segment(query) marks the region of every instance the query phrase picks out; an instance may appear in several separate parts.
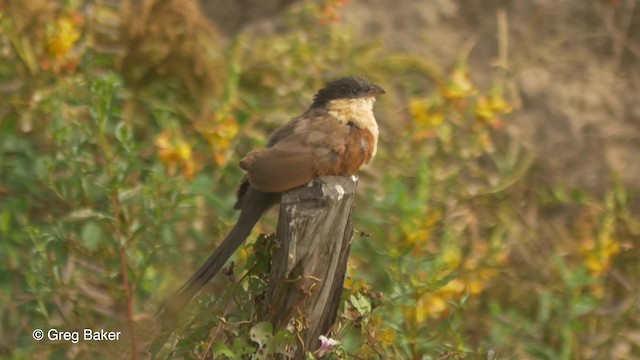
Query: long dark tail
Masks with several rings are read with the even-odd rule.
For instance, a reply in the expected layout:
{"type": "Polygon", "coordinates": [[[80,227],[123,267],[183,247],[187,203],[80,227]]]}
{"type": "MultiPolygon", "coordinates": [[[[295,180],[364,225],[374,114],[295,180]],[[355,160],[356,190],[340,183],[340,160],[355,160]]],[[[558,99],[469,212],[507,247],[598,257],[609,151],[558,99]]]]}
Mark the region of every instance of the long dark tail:
{"type": "Polygon", "coordinates": [[[204,286],[217,274],[227,261],[248,236],[255,225],[265,211],[277,202],[277,194],[262,192],[250,186],[242,198],[242,208],[237,222],[221,244],[206,261],[187,281],[177,292],[173,294],[157,312],[157,316],[164,318],[173,318],[181,311],[200,290],[204,286]]]}

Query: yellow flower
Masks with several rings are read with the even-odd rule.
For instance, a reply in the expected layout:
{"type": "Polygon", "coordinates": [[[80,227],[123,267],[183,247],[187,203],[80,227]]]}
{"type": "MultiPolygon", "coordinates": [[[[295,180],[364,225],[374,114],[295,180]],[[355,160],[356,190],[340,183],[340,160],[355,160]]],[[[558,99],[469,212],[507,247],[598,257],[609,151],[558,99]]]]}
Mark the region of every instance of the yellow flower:
{"type": "Polygon", "coordinates": [[[189,144],[181,139],[177,141],[176,148],[176,152],[181,160],[187,160],[191,159],[192,150],[190,144],[189,144]]]}
{"type": "Polygon", "coordinates": [[[469,276],[465,277],[465,288],[467,292],[471,295],[475,295],[479,294],[484,291],[485,288],[488,281],[495,277],[498,273],[496,269],[484,267],[478,267],[473,271],[469,273],[469,276]]]}
{"type": "Polygon", "coordinates": [[[434,293],[428,293],[421,297],[416,306],[415,313],[415,319],[418,324],[424,323],[429,318],[437,319],[447,314],[450,309],[448,301],[451,299],[441,292],[436,292],[434,293]]]}
{"type": "Polygon", "coordinates": [[[384,347],[388,347],[392,345],[394,340],[395,340],[395,331],[392,331],[394,330],[387,328],[385,328],[379,332],[377,336],[377,340],[379,341],[380,345],[384,347]]]}
{"type": "Polygon", "coordinates": [[[413,118],[417,124],[422,125],[428,128],[436,127],[444,122],[444,115],[442,111],[436,110],[437,104],[433,103],[429,104],[424,100],[420,99],[411,99],[409,105],[409,109],[411,114],[413,118]]]}
{"type": "Polygon", "coordinates": [[[475,95],[477,91],[470,78],[468,70],[465,63],[460,63],[453,71],[450,78],[440,89],[440,93],[443,98],[450,100],[460,100],[475,95]]]}
{"type": "Polygon", "coordinates": [[[495,113],[499,113],[503,114],[511,112],[513,109],[513,105],[505,100],[505,99],[501,92],[493,92],[489,98],[489,104],[491,108],[495,113]]]}
{"type": "Polygon", "coordinates": [[[47,51],[57,59],[59,60],[65,58],[78,40],[80,39],[81,34],[77,27],[77,24],[71,16],[63,16],[57,19],[51,35],[50,36],[47,42],[47,51]]]}
{"type": "Polygon", "coordinates": [[[239,131],[238,123],[234,117],[224,117],[222,120],[214,121],[214,124],[209,126],[205,125],[202,129],[199,130],[208,143],[213,155],[214,162],[218,165],[224,165],[228,160],[228,154],[227,150],[231,147],[232,143],[239,131]]]}
{"type": "Polygon", "coordinates": [[[585,259],[585,265],[593,275],[599,275],[607,271],[611,267],[612,258],[620,252],[621,248],[619,242],[608,236],[601,238],[598,244],[592,240],[588,240],[582,244],[582,253],[585,259]]]}
{"type": "Polygon", "coordinates": [[[459,266],[462,260],[462,256],[461,249],[457,246],[448,246],[443,249],[441,253],[440,258],[446,264],[448,268],[455,268],[459,266]]]}
{"type": "Polygon", "coordinates": [[[501,114],[509,113],[513,110],[513,106],[504,99],[502,87],[497,86],[492,89],[488,98],[483,96],[478,98],[476,102],[476,106],[474,112],[477,118],[481,121],[488,124],[492,124],[498,121],[497,116],[501,114]]]}
{"type": "Polygon", "coordinates": [[[200,163],[194,159],[192,151],[192,146],[185,140],[169,131],[165,131],[156,138],[155,144],[158,149],[158,156],[162,162],[166,165],[168,174],[172,176],[175,175],[180,168],[184,177],[191,180],[197,173],[201,167],[200,163]]]}
{"type": "Polygon", "coordinates": [[[182,161],[190,159],[192,152],[190,144],[168,131],[165,131],[156,138],[155,144],[159,149],[159,157],[166,163],[170,163],[182,161]]]}
{"type": "Polygon", "coordinates": [[[406,243],[413,245],[414,251],[419,251],[424,247],[420,245],[425,245],[428,241],[430,237],[430,232],[426,229],[423,228],[411,231],[406,234],[406,243]]]}
{"type": "Polygon", "coordinates": [[[189,159],[183,163],[183,175],[186,179],[190,180],[193,179],[198,172],[201,167],[200,164],[193,159],[189,159]]]}
{"type": "Polygon", "coordinates": [[[484,122],[488,122],[494,118],[495,114],[490,102],[486,97],[481,97],[477,99],[476,106],[474,112],[478,119],[484,122]]]}
{"type": "Polygon", "coordinates": [[[449,295],[459,295],[465,292],[466,286],[463,280],[459,278],[455,278],[450,281],[443,287],[439,290],[441,293],[449,295]]]}
{"type": "Polygon", "coordinates": [[[352,280],[351,288],[350,289],[352,293],[359,292],[365,290],[370,289],[370,287],[365,280],[361,279],[358,279],[354,284],[352,280]]]}
{"type": "Polygon", "coordinates": [[[479,294],[484,290],[485,286],[485,281],[484,281],[480,279],[471,279],[467,284],[467,289],[470,295],[475,295],[479,294]]]}

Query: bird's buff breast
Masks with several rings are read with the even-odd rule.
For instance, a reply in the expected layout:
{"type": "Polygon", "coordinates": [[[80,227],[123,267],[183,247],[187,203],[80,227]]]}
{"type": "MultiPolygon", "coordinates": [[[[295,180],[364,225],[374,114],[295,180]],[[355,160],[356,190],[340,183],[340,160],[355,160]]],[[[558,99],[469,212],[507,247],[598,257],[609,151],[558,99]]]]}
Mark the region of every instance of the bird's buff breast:
{"type": "Polygon", "coordinates": [[[372,158],[377,152],[377,144],[379,133],[379,129],[373,113],[373,105],[375,101],[375,97],[364,97],[366,98],[350,99],[340,99],[330,101],[327,105],[327,109],[329,114],[337,119],[344,124],[352,123],[360,129],[368,131],[372,137],[373,149],[371,155],[372,158]]]}

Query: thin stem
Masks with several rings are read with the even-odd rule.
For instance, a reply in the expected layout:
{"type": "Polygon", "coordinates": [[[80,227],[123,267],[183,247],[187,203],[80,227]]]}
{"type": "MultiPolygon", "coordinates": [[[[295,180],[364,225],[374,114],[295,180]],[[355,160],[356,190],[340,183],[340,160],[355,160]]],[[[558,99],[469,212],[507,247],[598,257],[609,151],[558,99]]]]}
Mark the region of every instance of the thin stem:
{"type": "Polygon", "coordinates": [[[119,246],[119,251],[123,286],[125,293],[127,308],[127,324],[130,335],[131,341],[132,359],[137,360],[137,346],[134,326],[133,322],[134,312],[134,303],[131,286],[130,287],[128,276],[126,250],[122,240],[121,227],[121,206],[117,196],[117,190],[113,190],[111,196],[115,220],[115,234],[117,242],[119,246]]]}

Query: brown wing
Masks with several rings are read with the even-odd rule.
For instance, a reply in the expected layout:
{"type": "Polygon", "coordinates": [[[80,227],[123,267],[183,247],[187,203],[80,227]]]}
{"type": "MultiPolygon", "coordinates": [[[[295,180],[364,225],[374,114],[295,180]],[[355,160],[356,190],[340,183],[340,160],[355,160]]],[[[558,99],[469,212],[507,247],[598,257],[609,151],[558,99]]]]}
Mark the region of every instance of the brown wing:
{"type": "Polygon", "coordinates": [[[247,173],[248,178],[251,185],[264,192],[280,192],[288,190],[307,183],[314,178],[313,162],[311,149],[302,144],[294,138],[282,141],[272,147],[261,150],[251,152],[246,157],[241,160],[240,165],[247,173]]]}
{"type": "Polygon", "coordinates": [[[268,148],[252,152],[242,159],[240,165],[247,173],[250,184],[264,192],[282,192],[305,184],[319,176],[330,175],[350,175],[355,173],[363,163],[368,162],[371,157],[373,146],[375,141],[370,133],[351,124],[345,124],[326,114],[314,114],[306,113],[304,117],[300,117],[274,133],[268,148]]]}

